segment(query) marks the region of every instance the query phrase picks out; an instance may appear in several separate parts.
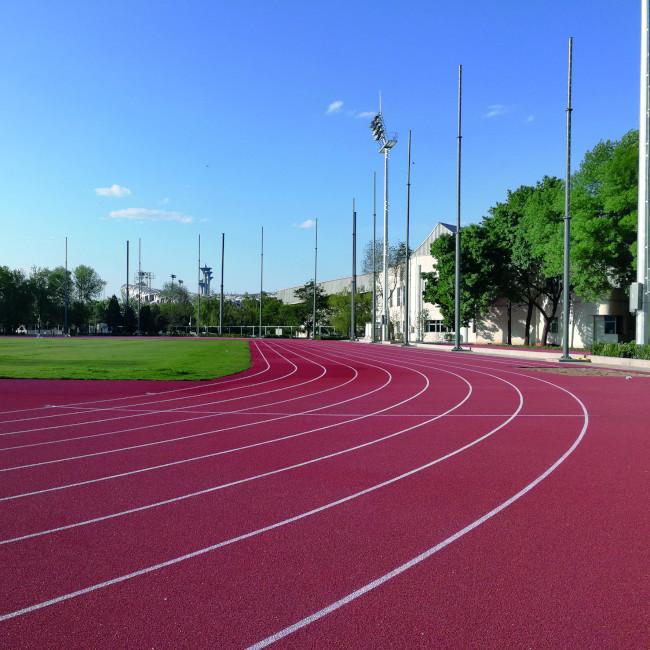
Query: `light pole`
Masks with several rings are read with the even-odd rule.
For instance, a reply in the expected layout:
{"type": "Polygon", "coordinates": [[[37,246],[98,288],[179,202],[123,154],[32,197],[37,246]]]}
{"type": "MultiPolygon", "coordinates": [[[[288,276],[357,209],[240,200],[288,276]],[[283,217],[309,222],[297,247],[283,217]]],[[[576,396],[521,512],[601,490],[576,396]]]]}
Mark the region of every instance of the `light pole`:
{"type": "Polygon", "coordinates": [[[224,264],[225,242],[225,233],[222,233],[221,252],[221,271],[220,294],[220,301],[219,324],[219,333],[222,337],[223,323],[224,301],[224,264]]]}
{"type": "Polygon", "coordinates": [[[313,297],[312,329],[312,340],[315,340],[316,332],[316,315],[317,293],[317,270],[318,248],[318,219],[315,219],[315,237],[314,270],[313,297]]]}
{"type": "MultiPolygon", "coordinates": [[[[65,240],[65,268],[64,291],[64,335],[68,336],[68,315],[69,293],[68,266],[68,238],[66,235],[65,240]]],[[[127,296],[128,294],[128,266],[127,268],[127,296]]]]}
{"type": "Polygon", "coordinates": [[[409,128],[408,141],[408,156],[407,187],[406,208],[405,259],[405,290],[403,298],[404,314],[404,345],[409,347],[409,331],[410,327],[409,316],[410,275],[410,251],[409,247],[410,229],[410,190],[411,184],[410,180],[411,176],[411,131],[409,128]]]}
{"type": "Polygon", "coordinates": [[[356,340],[356,292],[357,288],[356,267],[356,215],[355,200],[353,197],[352,208],[352,271],[351,294],[351,316],[350,339],[352,341],[356,340]]]}
{"type": "Polygon", "coordinates": [[[570,225],[571,221],[570,206],[571,176],[571,130],[572,108],[572,60],[573,38],[569,36],[568,45],[568,74],[566,120],[566,161],[565,194],[564,236],[563,293],[563,351],[559,362],[568,362],[575,361],[569,354],[569,326],[570,304],[570,225]]]}
{"type": "Polygon", "coordinates": [[[462,351],[460,335],[461,317],[460,311],[461,309],[461,245],[460,246],[461,228],[461,152],[462,132],[461,128],[462,108],[462,65],[458,65],[458,110],[457,161],[457,208],[455,242],[455,299],[454,303],[455,319],[455,344],[451,351],[462,351]]]}
{"type": "Polygon", "coordinates": [[[376,318],[377,304],[376,285],[377,281],[376,272],[376,172],[373,172],[373,229],[372,252],[372,275],[373,279],[372,292],[372,319],[371,342],[376,343],[376,318]]]}
{"type": "Polygon", "coordinates": [[[388,253],[388,163],[390,151],[397,142],[397,135],[387,136],[380,105],[380,109],[371,122],[370,127],[372,131],[374,140],[378,141],[381,144],[379,152],[384,154],[384,213],[383,236],[383,307],[382,330],[382,341],[389,341],[388,285],[388,262],[389,258],[388,253]]]}
{"type": "Polygon", "coordinates": [[[260,266],[260,289],[259,312],[259,337],[262,338],[262,320],[263,298],[263,278],[264,256],[264,229],[262,225],[261,230],[261,243],[260,266]]]}

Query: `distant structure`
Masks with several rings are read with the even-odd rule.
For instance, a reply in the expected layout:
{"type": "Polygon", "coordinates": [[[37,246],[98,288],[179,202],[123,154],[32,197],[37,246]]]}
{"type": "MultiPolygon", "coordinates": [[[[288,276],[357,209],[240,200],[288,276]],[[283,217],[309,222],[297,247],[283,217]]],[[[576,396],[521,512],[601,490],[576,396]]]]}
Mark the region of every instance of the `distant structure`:
{"type": "Polygon", "coordinates": [[[210,296],[211,292],[211,280],[213,279],[212,268],[207,266],[200,267],[200,270],[204,278],[199,282],[199,287],[201,296],[210,296]]]}

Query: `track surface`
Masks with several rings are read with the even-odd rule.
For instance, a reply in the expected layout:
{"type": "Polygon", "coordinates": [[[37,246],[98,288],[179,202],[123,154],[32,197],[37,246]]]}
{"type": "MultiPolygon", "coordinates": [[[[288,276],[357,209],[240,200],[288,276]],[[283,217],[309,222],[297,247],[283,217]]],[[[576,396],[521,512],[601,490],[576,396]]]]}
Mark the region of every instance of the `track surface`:
{"type": "Polygon", "coordinates": [[[337,342],[267,341],[251,343],[254,366],[243,374],[203,383],[1,381],[0,389],[0,644],[6,648],[211,647],[372,647],[501,648],[505,647],[642,648],[649,645],[648,460],[650,453],[650,378],[556,376],[509,359],[337,342]]]}

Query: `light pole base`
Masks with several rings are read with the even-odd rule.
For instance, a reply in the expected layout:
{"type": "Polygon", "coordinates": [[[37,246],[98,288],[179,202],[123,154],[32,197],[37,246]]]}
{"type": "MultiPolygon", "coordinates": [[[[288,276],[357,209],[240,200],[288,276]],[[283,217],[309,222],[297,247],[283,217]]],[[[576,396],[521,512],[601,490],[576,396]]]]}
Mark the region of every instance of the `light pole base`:
{"type": "Polygon", "coordinates": [[[456,352],[471,352],[471,349],[467,348],[464,348],[460,346],[455,346],[449,351],[456,352]]]}
{"type": "Polygon", "coordinates": [[[580,359],[574,358],[570,356],[561,356],[558,361],[561,363],[585,363],[585,361],[580,359]]]}

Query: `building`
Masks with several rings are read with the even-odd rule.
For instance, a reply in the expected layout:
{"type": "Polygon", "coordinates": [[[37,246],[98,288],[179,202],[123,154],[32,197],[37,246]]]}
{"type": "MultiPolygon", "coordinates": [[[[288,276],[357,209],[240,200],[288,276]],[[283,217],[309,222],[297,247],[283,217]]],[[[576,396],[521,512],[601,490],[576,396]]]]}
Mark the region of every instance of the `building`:
{"type": "MultiPolygon", "coordinates": [[[[439,222],[424,240],[413,251],[410,257],[409,326],[408,339],[412,342],[442,342],[453,339],[453,332],[445,327],[442,314],[437,306],[423,300],[425,281],[422,275],[435,270],[435,261],[430,252],[431,243],[441,236],[455,234],[455,226],[439,222]]],[[[570,315],[570,346],[577,348],[589,347],[594,341],[616,342],[623,339],[629,339],[631,334],[631,323],[628,313],[628,302],[622,290],[614,290],[610,299],[601,303],[585,303],[575,300],[570,315]]],[[[465,343],[483,343],[502,344],[507,343],[510,328],[512,344],[524,344],[526,311],[523,305],[509,305],[506,299],[498,299],[486,318],[461,329],[461,340],[465,343]]],[[[393,339],[404,340],[404,324],[405,268],[398,268],[389,270],[389,313],[393,339]]],[[[332,294],[351,290],[351,276],[317,282],[325,294],[332,294]]],[[[536,307],[532,313],[530,339],[532,345],[540,343],[545,319],[536,307]]],[[[556,316],[550,327],[547,343],[560,345],[562,340],[562,304],[560,304],[556,316]]],[[[379,332],[383,313],[383,272],[377,272],[377,332],[379,332]]],[[[288,305],[297,302],[294,292],[300,286],[277,290],[276,296],[288,305]]],[[[372,274],[357,275],[357,291],[363,292],[372,290],[372,274]]],[[[371,338],[371,323],[366,323],[366,337],[371,338]]]]}

